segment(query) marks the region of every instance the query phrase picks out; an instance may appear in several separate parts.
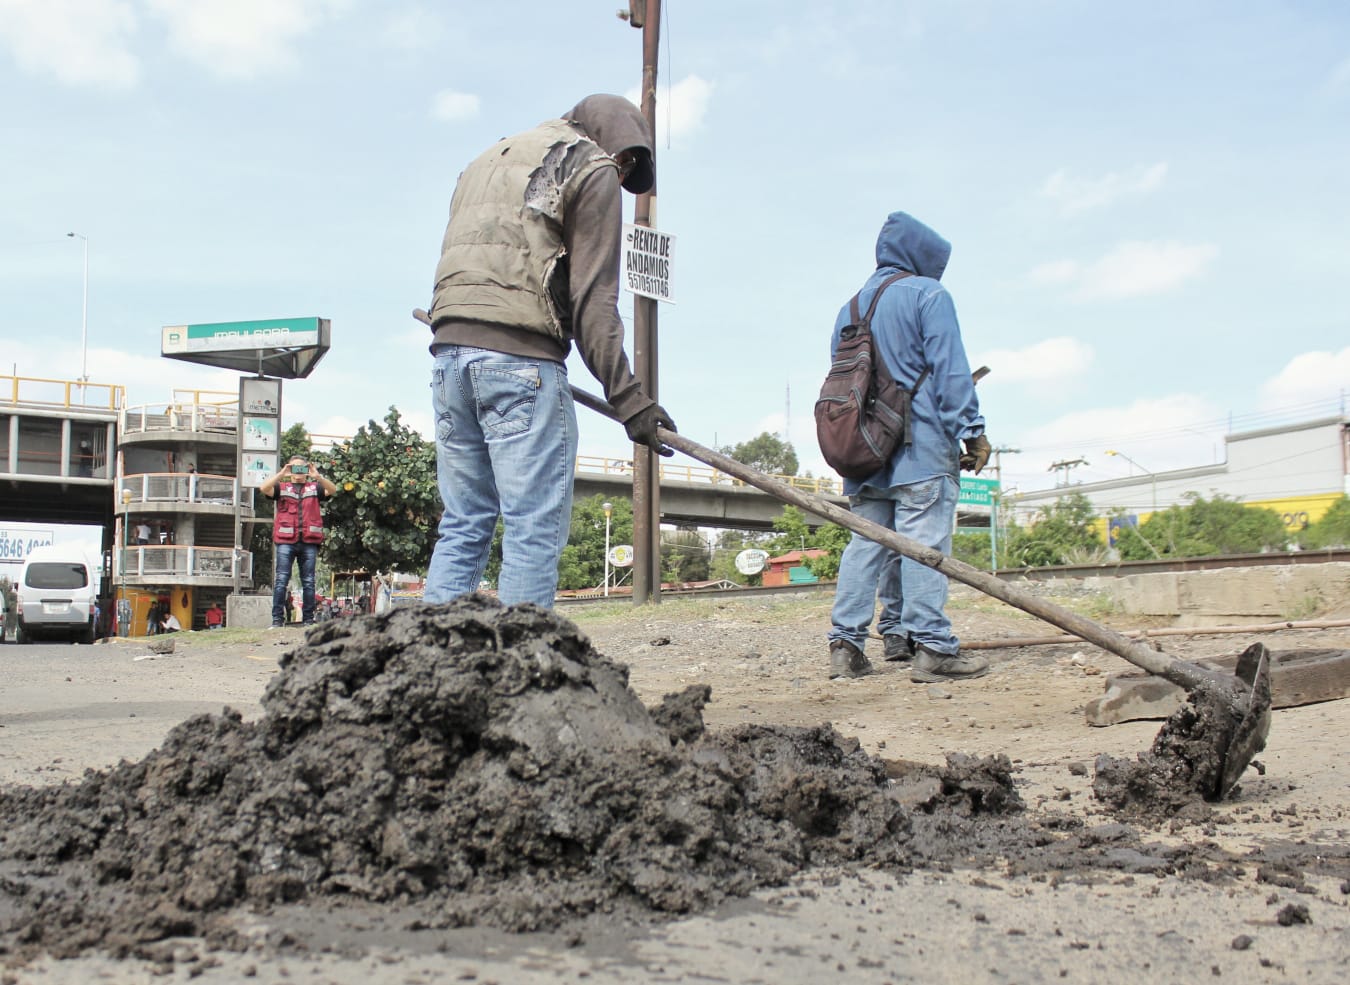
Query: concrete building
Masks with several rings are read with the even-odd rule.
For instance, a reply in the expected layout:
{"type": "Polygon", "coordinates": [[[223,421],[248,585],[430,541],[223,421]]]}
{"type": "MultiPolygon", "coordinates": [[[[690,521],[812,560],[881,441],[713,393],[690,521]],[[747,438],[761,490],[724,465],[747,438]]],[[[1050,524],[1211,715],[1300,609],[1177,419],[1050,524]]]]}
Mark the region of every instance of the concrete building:
{"type": "Polygon", "coordinates": [[[171,402],[122,408],[119,416],[116,488],[117,528],[114,573],[120,596],[127,604],[118,611],[130,616],[133,635],[143,634],[149,609],[155,600],[167,604],[184,628],[205,628],[204,612],[213,602],[225,608],[228,595],[252,587],[252,554],[238,546],[247,542],[242,527],[254,514],[252,489],[241,489],[237,477],[238,397],[234,394],[175,390],[171,402]]]}
{"type": "Polygon", "coordinates": [[[1074,492],[1086,496],[1100,516],[1120,511],[1143,520],[1152,512],[1185,503],[1190,492],[1211,500],[1218,494],[1249,505],[1270,508],[1279,513],[1291,534],[1318,520],[1341,495],[1350,493],[1350,418],[1340,415],[1298,423],[1228,435],[1225,439],[1225,456],[1221,463],[1091,483],[1069,484],[1048,489],[1016,492],[1005,499],[1018,523],[1029,523],[1039,510],[1074,492]]]}

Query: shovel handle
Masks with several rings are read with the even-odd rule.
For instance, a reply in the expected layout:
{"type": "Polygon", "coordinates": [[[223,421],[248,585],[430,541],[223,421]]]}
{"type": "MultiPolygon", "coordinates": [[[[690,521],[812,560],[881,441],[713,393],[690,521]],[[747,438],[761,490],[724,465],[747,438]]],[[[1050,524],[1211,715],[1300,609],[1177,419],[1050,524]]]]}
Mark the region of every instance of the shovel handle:
{"type": "MultiPolygon", "coordinates": [[[[847,511],[826,500],[797,489],[661,426],[656,433],[661,442],[703,463],[742,480],[773,497],[831,521],[896,552],[1041,619],[1122,658],[1140,668],[1189,690],[1205,685],[1216,687],[1233,696],[1249,691],[1239,680],[1160,652],[1056,604],[1018,590],[992,575],[847,511]]],[[[573,386],[571,390],[575,401],[617,422],[623,423],[611,405],[599,397],[573,386]]],[[[424,309],[414,309],[414,318],[430,326],[431,319],[424,309]]],[[[976,381],[988,371],[983,367],[974,374],[976,381]]]]}
{"type": "MultiPolygon", "coordinates": [[[[1054,603],[1020,591],[988,573],[847,511],[820,497],[803,492],[666,428],[658,428],[657,436],[664,443],[705,464],[740,479],[775,498],[832,521],[894,551],[1024,611],[1119,656],[1138,667],[1190,690],[1202,685],[1217,686],[1232,694],[1240,682],[1200,666],[1162,653],[1054,603]]],[[[577,402],[617,422],[620,418],[606,401],[574,386],[571,393],[577,402]]]]}

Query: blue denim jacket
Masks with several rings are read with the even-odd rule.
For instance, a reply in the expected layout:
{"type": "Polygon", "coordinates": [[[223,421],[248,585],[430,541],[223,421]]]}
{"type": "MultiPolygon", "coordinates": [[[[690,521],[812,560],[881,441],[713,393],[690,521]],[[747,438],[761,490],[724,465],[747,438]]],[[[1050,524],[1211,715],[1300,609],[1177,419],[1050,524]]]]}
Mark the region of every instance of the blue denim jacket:
{"type": "MultiPolygon", "coordinates": [[[[877,268],[861,289],[860,310],[865,312],[878,285],[900,269],[915,274],[889,286],[878,304],[871,326],[876,346],[886,367],[901,385],[911,389],[926,366],[930,370],[912,400],[913,442],[896,453],[887,465],[866,480],[844,480],[845,494],[854,495],[864,486],[885,489],[940,476],[959,477],[960,440],[984,433],[984,426],[951,295],[939,282],[950,255],[950,244],[930,228],[904,212],[889,215],[876,242],[877,268]]],[[[840,331],[851,321],[848,303],[840,309],[831,341],[831,358],[839,345],[840,331]]]]}

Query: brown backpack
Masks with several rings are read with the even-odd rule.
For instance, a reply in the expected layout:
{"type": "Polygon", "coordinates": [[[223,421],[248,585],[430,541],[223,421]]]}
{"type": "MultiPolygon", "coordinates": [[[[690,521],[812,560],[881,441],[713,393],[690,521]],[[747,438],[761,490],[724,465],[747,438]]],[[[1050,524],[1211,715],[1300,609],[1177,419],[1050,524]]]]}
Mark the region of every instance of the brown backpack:
{"type": "Polygon", "coordinates": [[[814,409],[819,447],[826,462],[844,478],[865,479],[884,467],[896,450],[912,441],[910,405],[914,393],[929,373],[926,367],[911,390],[905,390],[893,378],[874,349],[870,323],[881,296],[889,285],[912,274],[901,270],[879,285],[864,316],[859,315],[859,294],[850,301],[850,323],[841,330],[839,344],[814,409]]]}

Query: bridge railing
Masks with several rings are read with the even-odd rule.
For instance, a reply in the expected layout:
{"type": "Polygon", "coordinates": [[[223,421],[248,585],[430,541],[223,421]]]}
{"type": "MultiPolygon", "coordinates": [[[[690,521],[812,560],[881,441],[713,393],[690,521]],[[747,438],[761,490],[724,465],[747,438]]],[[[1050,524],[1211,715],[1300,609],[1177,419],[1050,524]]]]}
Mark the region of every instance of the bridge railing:
{"type": "MultiPolygon", "coordinates": [[[[726,473],[708,466],[664,463],[659,466],[659,481],[677,481],[710,485],[747,486],[745,482],[726,473]]],[[[631,478],[634,468],[632,460],[579,454],[576,461],[576,472],[592,475],[606,475],[631,478]]],[[[773,475],[771,477],[799,490],[820,495],[842,495],[842,486],[837,478],[823,477],[773,475]]],[[[311,433],[310,437],[314,451],[330,451],[351,440],[351,436],[311,433]]]]}
{"type": "MultiPolygon", "coordinates": [[[[677,481],[715,485],[746,486],[745,482],[717,469],[705,466],[678,464],[661,464],[658,469],[659,481],[677,481]]],[[[577,459],[577,471],[593,475],[632,476],[634,463],[630,460],[580,455],[577,459]]],[[[792,487],[816,494],[838,495],[843,492],[838,479],[821,477],[772,475],[771,477],[792,487]]]]}
{"type": "Polygon", "coordinates": [[[117,385],[10,375],[0,375],[0,403],[54,407],[69,409],[117,410],[125,401],[125,387],[117,385]]]}

